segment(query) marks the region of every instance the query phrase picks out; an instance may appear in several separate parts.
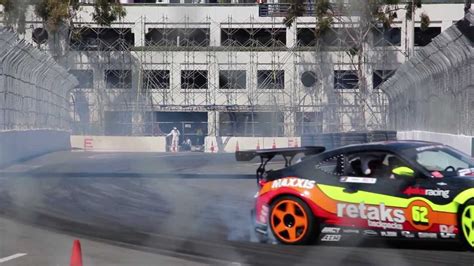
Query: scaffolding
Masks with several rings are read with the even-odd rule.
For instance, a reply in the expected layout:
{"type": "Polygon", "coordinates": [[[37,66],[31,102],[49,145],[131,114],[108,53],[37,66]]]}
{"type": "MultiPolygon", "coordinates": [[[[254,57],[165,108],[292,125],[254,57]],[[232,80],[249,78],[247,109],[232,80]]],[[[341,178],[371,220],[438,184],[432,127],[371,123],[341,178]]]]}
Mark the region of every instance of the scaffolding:
{"type": "MultiPolygon", "coordinates": [[[[394,58],[404,55],[399,35],[395,42],[387,41],[385,30],[381,29],[373,33],[374,38],[365,62],[368,85],[374,85],[368,92],[362,92],[359,86],[360,81],[354,75],[356,69],[348,52],[352,43],[345,33],[352,25],[335,25],[327,38],[317,39],[314,31],[315,19],[297,20],[292,27],[286,28],[282,22],[282,8],[277,4],[265,4],[260,6],[268,11],[260,16],[249,15],[248,19],[235,19],[230,13],[224,21],[218,21],[210,15],[199,21],[184,14],[181,20],[172,20],[165,15],[154,21],[143,15],[131,21],[120,21],[109,27],[101,27],[80,18],[75,21],[73,29],[66,29],[71,35],[68,54],[64,63],[80,81],[80,85],[73,91],[71,103],[75,134],[139,135],[162,134],[172,125],[161,128],[155,124],[172,122],[159,120],[158,113],[167,112],[208,113],[206,134],[216,135],[237,134],[253,136],[269,135],[276,136],[289,136],[353,130],[386,129],[387,99],[377,87],[392,74],[394,58]],[[268,10],[279,11],[269,15],[268,10]]],[[[402,28],[399,21],[395,28],[402,28]]]]}

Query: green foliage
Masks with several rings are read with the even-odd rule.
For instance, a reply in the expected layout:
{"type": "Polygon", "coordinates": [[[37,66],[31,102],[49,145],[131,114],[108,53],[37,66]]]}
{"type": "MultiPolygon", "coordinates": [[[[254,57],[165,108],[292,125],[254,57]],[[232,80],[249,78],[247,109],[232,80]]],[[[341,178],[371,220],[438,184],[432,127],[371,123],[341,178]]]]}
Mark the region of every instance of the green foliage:
{"type": "Polygon", "coordinates": [[[25,23],[26,19],[25,15],[27,6],[28,6],[29,2],[28,0],[0,0],[0,5],[3,5],[4,11],[5,22],[8,27],[17,27],[17,32],[21,33],[25,33],[25,23]]]}
{"type": "MultiPolygon", "coordinates": [[[[63,25],[68,24],[71,28],[72,24],[71,22],[76,12],[80,8],[80,4],[79,0],[0,0],[0,5],[3,5],[5,16],[5,22],[7,26],[16,28],[17,32],[24,33],[25,29],[25,25],[27,8],[31,5],[33,6],[35,14],[45,22],[48,31],[55,32],[63,25]]],[[[102,25],[108,25],[120,18],[126,17],[126,11],[118,1],[102,0],[97,0],[94,6],[93,20],[102,25]]]]}
{"type": "Polygon", "coordinates": [[[333,18],[331,17],[323,17],[317,20],[316,31],[317,36],[321,36],[327,32],[329,29],[330,31],[333,22],[333,18]]]}
{"type": "Polygon", "coordinates": [[[331,14],[331,5],[329,1],[327,0],[317,0],[315,3],[315,13],[318,18],[325,17],[331,14]]]}
{"type": "Polygon", "coordinates": [[[420,16],[421,24],[421,30],[424,31],[428,29],[430,24],[430,19],[428,15],[424,13],[423,12],[420,16]]]}
{"type": "Polygon", "coordinates": [[[109,26],[113,22],[126,16],[126,11],[123,7],[118,1],[108,0],[97,0],[94,5],[94,9],[93,18],[98,24],[103,25],[109,26]]]}
{"type": "Polygon", "coordinates": [[[38,0],[34,7],[36,15],[40,17],[45,23],[47,28],[51,32],[56,32],[60,27],[60,26],[65,24],[72,18],[72,14],[79,8],[78,0],[38,0]]]}
{"type": "Polygon", "coordinates": [[[324,34],[331,28],[333,21],[333,12],[331,4],[328,0],[317,0],[315,3],[315,13],[317,21],[316,22],[316,36],[320,36],[324,34]]]}
{"type": "Polygon", "coordinates": [[[413,20],[412,15],[417,8],[421,8],[422,6],[422,1],[420,0],[415,0],[413,1],[409,1],[407,2],[405,7],[406,13],[406,18],[409,20],[413,20]]]}
{"type": "Polygon", "coordinates": [[[283,22],[286,26],[287,27],[291,27],[292,24],[296,18],[303,15],[305,11],[305,7],[303,1],[304,0],[290,0],[290,6],[288,10],[287,14],[283,21],[283,22]]]}
{"type": "MultiPolygon", "coordinates": [[[[317,19],[317,32],[323,33],[325,31],[331,26],[333,19],[335,13],[358,14],[369,23],[381,23],[386,28],[390,28],[397,16],[398,6],[403,2],[400,0],[351,0],[347,2],[340,0],[331,3],[329,0],[316,0],[314,5],[315,15],[317,19]],[[335,8],[338,12],[334,12],[335,8]]],[[[290,0],[290,6],[287,15],[284,19],[284,24],[288,27],[290,27],[297,17],[302,16],[305,11],[305,5],[303,4],[303,0],[290,0]]],[[[407,1],[405,6],[406,18],[410,20],[412,19],[412,14],[416,8],[421,8],[422,4],[422,0],[415,0],[413,1],[407,1]]],[[[427,15],[422,15],[422,24],[424,20],[428,22],[426,25],[429,25],[429,18],[427,15]]]]}

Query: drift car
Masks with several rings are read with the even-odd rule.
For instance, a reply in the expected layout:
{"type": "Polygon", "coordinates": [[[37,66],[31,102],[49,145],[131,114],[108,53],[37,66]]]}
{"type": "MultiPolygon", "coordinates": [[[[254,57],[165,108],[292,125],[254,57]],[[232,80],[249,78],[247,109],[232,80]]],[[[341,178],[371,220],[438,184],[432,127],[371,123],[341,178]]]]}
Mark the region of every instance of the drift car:
{"type": "Polygon", "coordinates": [[[241,161],[249,161],[258,156],[261,163],[257,170],[257,179],[259,190],[256,196],[256,204],[252,214],[255,229],[260,240],[265,241],[271,236],[280,242],[286,244],[307,244],[319,238],[322,241],[339,241],[343,236],[354,235],[394,238],[419,239],[460,239],[469,249],[474,249],[474,162],[472,158],[448,146],[436,143],[416,141],[395,141],[352,145],[328,151],[323,147],[310,147],[244,151],[236,152],[236,160],[241,161]],[[279,154],[284,158],[285,168],[278,170],[266,170],[267,163],[279,154]],[[305,156],[296,164],[290,165],[298,153],[305,156]]]}

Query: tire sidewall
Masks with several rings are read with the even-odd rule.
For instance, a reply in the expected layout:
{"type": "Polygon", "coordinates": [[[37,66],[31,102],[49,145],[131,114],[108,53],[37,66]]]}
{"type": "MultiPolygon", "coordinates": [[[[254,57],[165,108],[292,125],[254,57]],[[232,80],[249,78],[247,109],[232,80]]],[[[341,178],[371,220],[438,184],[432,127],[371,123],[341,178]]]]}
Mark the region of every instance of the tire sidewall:
{"type": "Polygon", "coordinates": [[[271,232],[275,239],[280,243],[291,245],[304,245],[313,243],[316,238],[316,232],[318,232],[317,228],[318,226],[315,218],[311,210],[307,204],[301,199],[297,197],[293,196],[281,196],[274,200],[271,205],[271,211],[268,219],[268,225],[271,232]],[[284,240],[279,238],[277,234],[273,230],[271,218],[272,219],[274,208],[279,202],[284,200],[291,200],[297,202],[304,210],[306,214],[308,227],[306,231],[304,236],[298,241],[294,242],[288,242],[284,240]]]}
{"type": "Polygon", "coordinates": [[[462,223],[462,216],[465,209],[469,206],[474,206],[474,199],[470,199],[464,203],[459,209],[458,214],[458,221],[459,227],[458,225],[459,235],[461,236],[459,236],[462,246],[466,249],[472,251],[474,251],[474,247],[470,245],[465,237],[463,228],[462,223]]]}

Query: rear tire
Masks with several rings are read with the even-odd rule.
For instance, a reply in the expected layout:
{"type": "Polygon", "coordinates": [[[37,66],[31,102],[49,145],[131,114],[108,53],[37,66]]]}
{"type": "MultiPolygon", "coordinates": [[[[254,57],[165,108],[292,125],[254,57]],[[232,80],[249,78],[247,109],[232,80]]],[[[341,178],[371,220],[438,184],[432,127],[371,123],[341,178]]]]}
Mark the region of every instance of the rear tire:
{"type": "Polygon", "coordinates": [[[474,251],[474,199],[469,199],[463,206],[460,210],[459,215],[459,222],[460,238],[464,246],[470,251],[474,251]]]}
{"type": "Polygon", "coordinates": [[[272,205],[268,224],[275,239],[284,244],[297,245],[309,244],[313,242],[316,236],[317,228],[316,220],[307,204],[299,198],[292,196],[284,196],[274,201],[272,205]]]}

